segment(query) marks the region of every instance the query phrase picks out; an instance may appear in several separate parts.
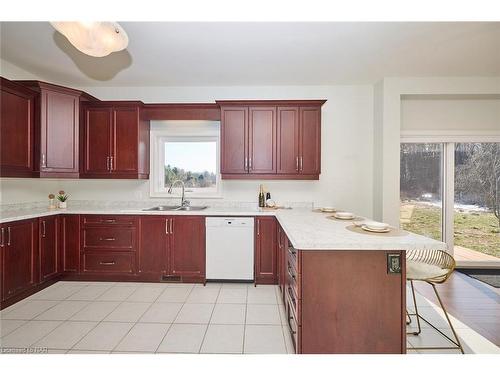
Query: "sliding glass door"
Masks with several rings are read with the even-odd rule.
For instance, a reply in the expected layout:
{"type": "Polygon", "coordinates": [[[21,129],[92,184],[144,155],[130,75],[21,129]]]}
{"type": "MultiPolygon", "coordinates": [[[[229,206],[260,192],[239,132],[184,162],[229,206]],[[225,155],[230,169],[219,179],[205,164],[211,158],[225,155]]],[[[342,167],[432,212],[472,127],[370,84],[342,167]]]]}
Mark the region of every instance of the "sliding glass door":
{"type": "Polygon", "coordinates": [[[500,266],[500,142],[430,142],[410,140],[412,142],[402,142],[400,152],[400,171],[401,227],[406,230],[446,242],[450,251],[461,266],[500,266]]]}
{"type": "Polygon", "coordinates": [[[443,213],[442,190],[442,173],[443,145],[438,143],[402,143],[401,147],[400,170],[401,227],[406,230],[438,240],[442,240],[442,225],[443,213]]]}

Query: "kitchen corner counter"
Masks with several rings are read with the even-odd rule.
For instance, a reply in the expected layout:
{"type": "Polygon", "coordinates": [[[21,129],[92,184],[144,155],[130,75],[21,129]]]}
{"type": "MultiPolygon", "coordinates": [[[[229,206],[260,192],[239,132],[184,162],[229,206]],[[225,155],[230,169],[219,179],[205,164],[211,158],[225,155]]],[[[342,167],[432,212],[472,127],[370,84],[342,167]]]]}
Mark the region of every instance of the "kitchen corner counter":
{"type": "Polygon", "coordinates": [[[345,228],[352,225],[352,221],[341,222],[327,219],[328,214],[315,212],[305,208],[283,209],[273,211],[256,208],[226,207],[210,207],[202,211],[144,211],[140,208],[88,207],[71,207],[67,209],[52,209],[36,208],[4,211],[0,213],[0,223],[6,223],[15,221],[63,214],[104,215],[151,215],[174,216],[179,215],[202,216],[275,216],[294,247],[300,250],[403,250],[423,249],[446,250],[446,244],[426,237],[410,233],[404,236],[394,237],[385,237],[351,232],[345,228]]]}
{"type": "Polygon", "coordinates": [[[389,236],[375,236],[368,233],[364,234],[352,232],[346,229],[346,227],[352,225],[352,221],[344,221],[331,220],[326,217],[332,214],[314,212],[310,210],[298,209],[294,210],[279,210],[275,215],[292,244],[296,249],[303,250],[400,250],[426,249],[433,250],[446,250],[446,244],[423,236],[407,232],[407,235],[395,237],[389,236]]]}

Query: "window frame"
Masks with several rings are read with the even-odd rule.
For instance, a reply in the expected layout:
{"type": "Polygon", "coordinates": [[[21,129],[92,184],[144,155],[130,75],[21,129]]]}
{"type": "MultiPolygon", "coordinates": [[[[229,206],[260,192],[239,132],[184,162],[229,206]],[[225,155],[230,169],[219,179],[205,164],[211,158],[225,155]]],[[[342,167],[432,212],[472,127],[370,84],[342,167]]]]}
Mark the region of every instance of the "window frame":
{"type": "Polygon", "coordinates": [[[191,128],[191,135],[186,134],[186,132],[180,132],[165,130],[151,130],[151,145],[153,146],[150,153],[151,159],[150,165],[151,169],[150,174],[150,197],[161,198],[180,198],[180,189],[175,189],[172,194],[168,193],[164,185],[164,177],[165,142],[216,142],[216,189],[209,192],[186,191],[185,199],[213,199],[222,198],[222,181],[220,171],[220,137],[219,132],[209,131],[197,131],[196,128],[191,128]]]}

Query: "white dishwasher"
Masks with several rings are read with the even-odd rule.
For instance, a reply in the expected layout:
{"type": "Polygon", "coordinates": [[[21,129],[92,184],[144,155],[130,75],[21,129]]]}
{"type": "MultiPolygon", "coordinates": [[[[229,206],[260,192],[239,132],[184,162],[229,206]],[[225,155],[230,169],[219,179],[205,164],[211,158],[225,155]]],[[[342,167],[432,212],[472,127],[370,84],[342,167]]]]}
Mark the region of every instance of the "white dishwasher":
{"type": "Polygon", "coordinates": [[[254,280],[254,217],[206,217],[206,278],[209,280],[254,280]]]}

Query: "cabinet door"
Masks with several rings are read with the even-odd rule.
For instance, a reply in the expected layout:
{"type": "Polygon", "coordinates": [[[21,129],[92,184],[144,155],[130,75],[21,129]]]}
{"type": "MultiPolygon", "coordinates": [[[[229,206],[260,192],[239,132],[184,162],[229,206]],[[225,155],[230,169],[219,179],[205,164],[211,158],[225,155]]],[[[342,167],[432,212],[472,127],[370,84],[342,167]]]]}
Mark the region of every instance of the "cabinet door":
{"type": "Polygon", "coordinates": [[[85,113],[84,150],[84,173],[93,174],[110,174],[109,163],[111,142],[112,112],[110,108],[86,108],[85,113]]]}
{"type": "Polygon", "coordinates": [[[276,173],[276,107],[249,107],[249,142],[248,167],[249,173],[257,174],[276,173]]]}
{"type": "Polygon", "coordinates": [[[111,167],[112,172],[117,174],[124,173],[138,173],[138,160],[139,124],[138,109],[134,107],[132,108],[114,108],[113,113],[111,167]]]}
{"type": "Polygon", "coordinates": [[[24,221],[13,222],[4,225],[3,260],[2,280],[3,298],[7,299],[28,289],[36,283],[36,271],[35,267],[37,243],[37,220],[26,220],[24,221]]]}
{"type": "Polygon", "coordinates": [[[53,216],[54,217],[39,218],[39,264],[40,282],[45,281],[57,276],[59,272],[59,262],[57,248],[57,217],[53,216]]]}
{"type": "Polygon", "coordinates": [[[59,241],[58,241],[60,256],[60,269],[64,272],[79,272],[80,268],[80,215],[62,215],[59,219],[59,241]]]}
{"type": "Polygon", "coordinates": [[[169,230],[169,217],[161,216],[147,216],[141,217],[140,224],[140,234],[139,245],[137,253],[137,267],[138,273],[143,274],[151,273],[160,275],[166,272],[167,266],[167,242],[169,230]]]}
{"type": "Polygon", "coordinates": [[[321,129],[321,109],[317,107],[302,107],[300,110],[300,153],[299,168],[301,174],[307,174],[316,175],[320,173],[321,144],[320,143],[321,137],[320,133],[321,129]]]}
{"type": "Polygon", "coordinates": [[[297,174],[299,171],[299,111],[298,107],[277,107],[277,156],[278,162],[277,169],[277,173],[286,174],[297,174]]]}
{"type": "Polygon", "coordinates": [[[6,177],[14,177],[31,176],[34,170],[33,159],[34,135],[34,99],[35,93],[29,94],[24,92],[29,89],[20,90],[19,92],[14,89],[10,88],[11,82],[3,79],[1,80],[0,115],[0,175],[6,177]]]}
{"type": "Polygon", "coordinates": [[[277,283],[277,229],[275,217],[258,217],[256,220],[256,227],[255,231],[256,235],[255,242],[255,280],[256,284],[273,284],[277,283]]]}
{"type": "Polygon", "coordinates": [[[221,174],[237,174],[248,173],[248,107],[221,107],[221,174]]]}
{"type": "Polygon", "coordinates": [[[78,163],[79,121],[79,96],[45,90],[41,94],[41,140],[40,171],[48,173],[78,173],[79,167],[78,163]]]}
{"type": "Polygon", "coordinates": [[[171,218],[169,249],[168,268],[168,274],[174,276],[181,276],[200,279],[205,279],[205,221],[203,216],[176,216],[171,218]]]}

